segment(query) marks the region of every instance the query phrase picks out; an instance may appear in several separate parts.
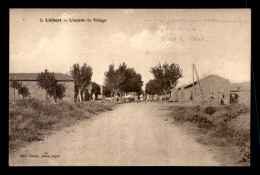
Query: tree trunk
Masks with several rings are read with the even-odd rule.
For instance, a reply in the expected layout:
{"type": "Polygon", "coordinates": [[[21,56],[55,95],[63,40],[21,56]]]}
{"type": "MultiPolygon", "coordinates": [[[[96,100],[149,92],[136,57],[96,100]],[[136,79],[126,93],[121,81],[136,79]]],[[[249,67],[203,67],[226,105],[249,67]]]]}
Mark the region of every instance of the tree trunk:
{"type": "Polygon", "coordinates": [[[78,92],[78,88],[75,84],[74,87],[74,102],[76,103],[77,102],[78,92]]]}
{"type": "Polygon", "coordinates": [[[56,92],[56,88],[53,89],[53,95],[54,93],[53,97],[54,95],[55,104],[57,101],[56,92]]]}
{"type": "Polygon", "coordinates": [[[15,101],[15,87],[14,89],[14,103],[15,101]]]}
{"type": "Polygon", "coordinates": [[[82,101],[81,94],[81,89],[79,89],[78,94],[78,100],[76,101],[81,102],[82,101]]]}
{"type": "Polygon", "coordinates": [[[165,103],[167,101],[166,92],[165,90],[165,103]]]}
{"type": "Polygon", "coordinates": [[[82,98],[83,96],[83,101],[87,100],[86,99],[86,91],[83,91],[83,95],[82,98]]]}
{"type": "Polygon", "coordinates": [[[111,97],[114,97],[114,90],[111,90],[111,97]]]}

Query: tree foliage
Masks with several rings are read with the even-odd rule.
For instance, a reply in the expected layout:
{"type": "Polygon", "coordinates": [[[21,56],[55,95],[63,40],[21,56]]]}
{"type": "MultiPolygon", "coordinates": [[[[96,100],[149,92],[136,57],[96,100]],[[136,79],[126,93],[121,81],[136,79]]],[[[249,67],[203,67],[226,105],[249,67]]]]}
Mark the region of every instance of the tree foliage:
{"type": "Polygon", "coordinates": [[[16,80],[12,79],[11,79],[10,83],[10,87],[15,89],[18,90],[22,85],[22,83],[16,80]]]}
{"type": "Polygon", "coordinates": [[[66,88],[64,84],[57,84],[56,89],[56,99],[63,100],[61,99],[66,96],[65,95],[66,88]]]}
{"type": "Polygon", "coordinates": [[[151,80],[150,79],[148,83],[146,83],[145,91],[146,93],[154,95],[155,94],[161,95],[162,94],[161,87],[159,87],[159,83],[154,79],[151,80]]]}
{"type": "Polygon", "coordinates": [[[93,82],[91,82],[92,89],[91,92],[93,95],[94,93],[97,99],[97,95],[100,94],[100,87],[97,83],[93,82]]]}
{"type": "Polygon", "coordinates": [[[117,83],[117,76],[116,71],[113,64],[111,64],[110,66],[109,64],[109,69],[106,73],[105,71],[105,84],[108,89],[109,87],[109,89],[111,93],[111,97],[113,96],[115,89],[116,91],[117,83]]]}
{"type": "Polygon", "coordinates": [[[109,88],[107,86],[103,86],[103,95],[107,97],[110,97],[111,96],[111,92],[109,88]]]}
{"type": "Polygon", "coordinates": [[[65,95],[65,89],[66,91],[65,85],[61,84],[58,84],[58,82],[55,78],[54,73],[48,72],[48,71],[46,68],[45,71],[40,73],[37,77],[36,79],[37,81],[37,85],[41,88],[45,90],[49,96],[54,98],[55,102],[59,99],[61,100],[65,95]]]}
{"type": "Polygon", "coordinates": [[[178,82],[179,78],[183,77],[182,72],[182,71],[179,65],[174,63],[170,64],[170,65],[166,63],[162,65],[159,63],[156,67],[152,67],[151,69],[151,73],[153,74],[155,81],[160,92],[160,93],[165,92],[163,93],[169,92],[170,89],[176,87],[176,86],[178,82]]]}
{"type": "Polygon", "coordinates": [[[110,89],[111,93],[111,95],[117,93],[126,92],[124,93],[131,92],[140,92],[143,84],[142,78],[140,74],[137,74],[133,68],[128,68],[126,64],[124,63],[119,65],[118,69],[115,69],[114,65],[112,63],[109,67],[109,69],[106,73],[105,71],[105,83],[106,87],[110,89]]]}
{"type": "Polygon", "coordinates": [[[20,86],[20,88],[18,90],[19,95],[22,95],[23,99],[25,97],[29,97],[30,95],[28,88],[25,86],[24,85],[20,86]]]}
{"type": "Polygon", "coordinates": [[[130,92],[139,92],[137,93],[141,92],[143,83],[142,78],[143,77],[139,74],[137,74],[133,68],[129,68],[129,70],[128,68],[125,74],[125,78],[126,76],[124,83],[121,87],[121,89],[122,91],[127,93],[130,92]]]}
{"type": "Polygon", "coordinates": [[[85,63],[81,66],[78,63],[73,65],[70,71],[70,74],[74,80],[75,94],[75,102],[78,101],[80,101],[80,103],[83,99],[83,92],[86,91],[87,86],[89,86],[90,85],[93,73],[92,68],[85,63]]]}

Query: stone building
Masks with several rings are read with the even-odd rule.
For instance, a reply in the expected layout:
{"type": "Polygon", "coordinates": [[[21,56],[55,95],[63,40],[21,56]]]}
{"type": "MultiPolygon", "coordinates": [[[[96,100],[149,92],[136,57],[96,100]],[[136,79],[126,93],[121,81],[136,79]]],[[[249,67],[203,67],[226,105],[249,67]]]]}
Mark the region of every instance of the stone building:
{"type": "Polygon", "coordinates": [[[204,101],[207,102],[211,101],[216,103],[220,103],[222,99],[224,103],[227,104],[230,102],[229,96],[230,94],[230,90],[231,84],[229,80],[216,75],[211,75],[200,79],[199,83],[198,81],[194,81],[194,87],[193,88],[193,83],[176,88],[172,89],[171,94],[172,101],[179,102],[185,102],[190,101],[198,103],[202,102],[204,97],[204,101]],[[201,88],[200,90],[199,84],[200,83],[201,88]],[[202,97],[203,94],[203,99],[202,97]]]}
{"type": "MultiPolygon", "coordinates": [[[[46,91],[38,87],[36,79],[39,74],[40,73],[9,73],[9,86],[10,84],[10,80],[12,79],[17,80],[27,87],[30,93],[30,97],[36,98],[40,100],[46,100],[46,91]]],[[[74,81],[72,77],[68,75],[60,73],[54,73],[55,79],[58,80],[58,83],[61,83],[65,85],[66,89],[65,93],[65,97],[62,99],[65,101],[74,101],[74,81]]],[[[19,99],[23,99],[22,98],[21,94],[19,97],[17,90],[15,90],[15,94],[14,93],[14,89],[9,87],[9,102],[13,102],[14,100],[14,96],[15,96],[15,100],[19,99]]]]}

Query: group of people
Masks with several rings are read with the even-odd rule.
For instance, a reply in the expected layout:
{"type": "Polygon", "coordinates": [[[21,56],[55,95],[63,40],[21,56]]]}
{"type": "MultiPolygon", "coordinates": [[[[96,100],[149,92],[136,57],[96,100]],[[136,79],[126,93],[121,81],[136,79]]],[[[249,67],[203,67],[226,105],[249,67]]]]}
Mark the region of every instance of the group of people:
{"type": "Polygon", "coordinates": [[[155,97],[154,95],[150,95],[148,94],[146,98],[146,101],[148,102],[150,102],[148,101],[153,102],[155,97]]]}
{"type": "MultiPolygon", "coordinates": [[[[144,102],[144,101],[148,102],[152,102],[156,101],[156,99],[155,95],[152,95],[148,94],[144,96],[142,93],[141,95],[137,96],[139,95],[131,96],[123,96],[124,102],[122,103],[126,102],[124,103],[130,103],[132,101],[137,103],[140,102],[144,102]]],[[[119,95],[115,94],[113,98],[112,96],[112,101],[115,103],[119,103],[120,98],[119,95]]]]}
{"type": "Polygon", "coordinates": [[[150,95],[148,94],[145,96],[141,94],[140,96],[136,95],[135,98],[135,102],[139,103],[137,102],[142,101],[140,102],[144,101],[151,102],[155,101],[155,96],[154,95],[150,95]]]}

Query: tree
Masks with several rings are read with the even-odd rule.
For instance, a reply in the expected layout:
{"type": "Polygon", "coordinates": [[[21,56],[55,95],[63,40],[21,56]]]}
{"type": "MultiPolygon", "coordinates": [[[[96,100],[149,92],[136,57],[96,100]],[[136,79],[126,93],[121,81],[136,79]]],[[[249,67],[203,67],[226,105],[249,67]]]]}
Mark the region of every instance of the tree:
{"type": "Polygon", "coordinates": [[[150,81],[146,83],[145,92],[149,94],[156,94],[160,95],[162,94],[161,89],[161,87],[159,87],[159,83],[154,79],[150,80],[148,80],[150,81]]]}
{"type": "Polygon", "coordinates": [[[113,96],[116,90],[117,84],[117,74],[116,72],[113,64],[111,64],[110,66],[109,64],[109,69],[106,73],[105,71],[105,84],[108,89],[109,87],[109,89],[111,93],[111,97],[113,96]]]}
{"type": "Polygon", "coordinates": [[[116,93],[121,95],[119,96],[122,97],[122,91],[124,87],[127,82],[127,80],[131,78],[131,76],[127,71],[127,66],[125,62],[122,63],[124,64],[120,64],[118,69],[116,71],[116,93]]]}
{"type": "Polygon", "coordinates": [[[142,77],[141,75],[136,73],[134,69],[130,68],[129,67],[126,71],[125,75],[126,77],[122,86],[121,85],[121,90],[126,93],[131,92],[137,92],[139,94],[141,92],[143,84],[142,77]]]}
{"type": "Polygon", "coordinates": [[[97,83],[93,82],[91,83],[92,89],[91,93],[92,91],[92,95],[94,93],[97,100],[97,95],[100,94],[100,87],[97,83]]]}
{"type": "Polygon", "coordinates": [[[107,86],[103,86],[103,95],[107,97],[111,96],[111,92],[109,88],[107,86]]]}
{"type": "MultiPolygon", "coordinates": [[[[165,94],[165,98],[166,97],[166,93],[168,93],[170,89],[176,87],[177,84],[179,79],[180,78],[184,75],[182,75],[182,71],[180,68],[178,64],[173,64],[175,63],[170,64],[170,65],[166,63],[163,65],[162,65],[159,63],[156,67],[152,67],[151,70],[151,72],[154,76],[155,81],[156,79],[157,86],[161,94],[162,92],[165,94]]],[[[166,98],[164,99],[166,100],[166,98]]]]}
{"type": "Polygon", "coordinates": [[[14,89],[14,102],[15,100],[15,90],[18,90],[22,85],[22,83],[16,80],[12,79],[10,81],[10,87],[14,89]]]}
{"type": "Polygon", "coordinates": [[[61,100],[65,95],[65,89],[66,91],[65,85],[61,84],[58,84],[58,82],[55,78],[54,73],[50,73],[46,68],[45,71],[40,73],[36,79],[37,81],[37,85],[41,88],[45,90],[46,90],[47,94],[45,95],[49,95],[49,96],[54,98],[55,102],[59,99],[61,100]]]}
{"type": "Polygon", "coordinates": [[[70,75],[73,77],[74,81],[74,85],[75,91],[74,100],[75,102],[79,101],[79,102],[83,101],[83,92],[86,91],[86,87],[90,85],[92,76],[93,74],[92,68],[85,63],[81,66],[78,63],[73,65],[70,71],[70,75]]]}
{"type": "Polygon", "coordinates": [[[110,89],[111,95],[112,96],[116,93],[120,93],[121,98],[122,96],[122,92],[140,92],[143,84],[141,75],[136,73],[134,69],[132,68],[127,68],[127,66],[124,62],[123,64],[120,64],[118,69],[115,70],[114,66],[112,63],[109,67],[109,69],[106,73],[105,71],[105,85],[110,89]]]}
{"type": "Polygon", "coordinates": [[[57,99],[62,100],[63,97],[65,97],[65,94],[66,88],[64,84],[57,84],[56,89],[56,91],[55,102],[57,99]]]}

